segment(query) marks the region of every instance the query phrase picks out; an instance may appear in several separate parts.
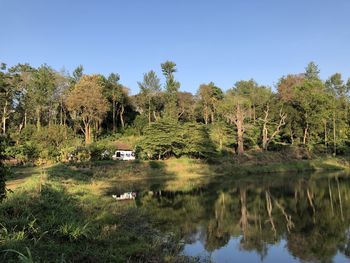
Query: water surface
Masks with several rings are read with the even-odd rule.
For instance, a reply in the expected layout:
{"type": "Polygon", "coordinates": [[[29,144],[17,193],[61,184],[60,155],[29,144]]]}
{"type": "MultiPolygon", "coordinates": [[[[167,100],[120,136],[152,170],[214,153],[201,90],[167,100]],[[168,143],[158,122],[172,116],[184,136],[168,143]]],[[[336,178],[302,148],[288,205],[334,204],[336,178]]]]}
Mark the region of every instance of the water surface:
{"type": "Polygon", "coordinates": [[[251,176],[240,179],[216,179],[204,187],[185,192],[175,192],[163,191],[159,188],[149,192],[144,191],[138,201],[140,206],[147,206],[162,223],[160,227],[167,232],[178,233],[184,242],[182,254],[199,257],[203,261],[210,259],[214,262],[350,262],[350,177],[342,174],[310,174],[308,175],[285,175],[251,176]]]}

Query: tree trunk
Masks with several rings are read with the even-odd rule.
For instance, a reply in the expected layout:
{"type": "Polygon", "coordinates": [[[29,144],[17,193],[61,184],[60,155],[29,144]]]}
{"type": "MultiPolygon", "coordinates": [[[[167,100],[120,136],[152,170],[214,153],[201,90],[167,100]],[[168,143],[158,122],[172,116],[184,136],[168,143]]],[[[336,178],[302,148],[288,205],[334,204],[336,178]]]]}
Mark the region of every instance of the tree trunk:
{"type": "Polygon", "coordinates": [[[240,106],[238,103],[237,108],[236,124],[237,130],[237,140],[238,146],[237,151],[239,155],[243,154],[244,152],[244,141],[243,137],[244,129],[243,118],[243,114],[240,106]]]}
{"type": "Polygon", "coordinates": [[[209,115],[208,110],[208,106],[205,106],[205,111],[204,109],[205,116],[204,114],[204,119],[206,126],[208,123],[209,115]]]}
{"type": "Polygon", "coordinates": [[[335,111],[333,111],[333,154],[335,157],[336,153],[336,126],[335,111]]]}
{"type": "Polygon", "coordinates": [[[63,104],[61,100],[60,113],[60,125],[63,126],[63,104]]]}
{"type": "Polygon", "coordinates": [[[91,131],[90,131],[91,129],[90,124],[84,124],[85,132],[84,131],[85,135],[85,144],[87,144],[87,145],[91,143],[91,131]]]}
{"type": "Polygon", "coordinates": [[[121,123],[123,130],[125,126],[124,122],[124,118],[123,117],[124,112],[125,108],[124,110],[124,105],[121,105],[120,118],[121,123]]]}
{"type": "Polygon", "coordinates": [[[158,119],[156,113],[156,111],[153,111],[153,116],[155,121],[159,120],[158,119]]]}
{"type": "Polygon", "coordinates": [[[324,143],[326,155],[328,153],[327,142],[327,121],[324,121],[324,143]]]}
{"type": "Polygon", "coordinates": [[[149,97],[148,111],[148,122],[150,123],[148,123],[150,127],[151,121],[151,100],[149,97]]]}
{"type": "Polygon", "coordinates": [[[256,122],[256,107],[254,103],[253,105],[253,122],[254,126],[256,122]]]}
{"type": "Polygon", "coordinates": [[[267,106],[266,110],[264,112],[265,114],[263,122],[263,131],[262,129],[263,140],[262,145],[264,150],[267,150],[268,136],[268,131],[267,126],[269,110],[269,106],[267,106]]]}
{"type": "Polygon", "coordinates": [[[266,152],[267,148],[268,136],[268,131],[266,125],[266,123],[264,123],[263,126],[263,143],[262,141],[263,150],[265,150],[266,152]]]}
{"type": "Polygon", "coordinates": [[[36,124],[38,132],[40,130],[41,126],[40,118],[41,114],[41,112],[40,108],[37,108],[36,111],[36,118],[37,124],[36,124]]]}
{"type": "Polygon", "coordinates": [[[27,112],[25,109],[24,118],[24,127],[28,126],[27,125],[27,112]]]}
{"type": "Polygon", "coordinates": [[[113,103],[112,108],[112,118],[113,126],[112,128],[114,133],[116,129],[116,113],[115,100],[113,100],[112,103],[113,103]]]}
{"type": "MultiPolygon", "coordinates": [[[[285,125],[285,120],[287,116],[286,114],[282,112],[282,107],[279,114],[280,118],[280,119],[278,124],[275,130],[271,135],[269,139],[267,136],[267,132],[268,134],[267,126],[266,129],[266,144],[264,150],[267,150],[268,146],[273,139],[277,134],[279,134],[281,127],[285,125]]],[[[268,121],[267,118],[267,114],[266,116],[265,115],[266,119],[267,120],[263,120],[265,121],[264,124],[266,123],[266,126],[268,121]]],[[[268,115],[268,111],[267,109],[267,113],[268,115]]]]}
{"type": "Polygon", "coordinates": [[[212,109],[211,114],[211,123],[214,123],[214,112],[212,109]]]}
{"type": "Polygon", "coordinates": [[[7,112],[7,107],[8,103],[6,100],[5,105],[3,109],[2,124],[2,128],[4,136],[6,133],[6,128],[7,112]]]}
{"type": "Polygon", "coordinates": [[[306,145],[307,138],[308,132],[308,124],[307,124],[305,129],[304,130],[303,141],[303,145],[306,145]]]}

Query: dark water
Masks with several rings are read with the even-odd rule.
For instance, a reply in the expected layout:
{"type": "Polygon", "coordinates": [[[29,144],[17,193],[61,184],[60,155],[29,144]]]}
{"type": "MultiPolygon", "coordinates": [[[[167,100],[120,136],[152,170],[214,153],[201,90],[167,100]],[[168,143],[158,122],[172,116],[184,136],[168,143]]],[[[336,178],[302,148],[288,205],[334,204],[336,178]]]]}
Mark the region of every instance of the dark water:
{"type": "Polygon", "coordinates": [[[238,180],[232,180],[222,179],[190,192],[171,192],[161,191],[148,193],[144,192],[139,201],[139,205],[144,206],[151,210],[159,221],[164,231],[178,233],[184,241],[183,254],[200,257],[204,262],[210,259],[214,262],[350,262],[350,177],[345,175],[319,174],[317,175],[295,175],[253,176],[238,180]]]}

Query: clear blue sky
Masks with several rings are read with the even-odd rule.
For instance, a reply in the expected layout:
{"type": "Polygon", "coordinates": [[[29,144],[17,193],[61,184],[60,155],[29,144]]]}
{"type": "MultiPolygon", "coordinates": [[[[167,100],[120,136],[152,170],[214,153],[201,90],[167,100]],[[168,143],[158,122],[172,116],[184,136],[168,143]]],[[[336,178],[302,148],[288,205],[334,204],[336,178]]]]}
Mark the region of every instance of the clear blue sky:
{"type": "Polygon", "coordinates": [[[223,89],[231,88],[237,80],[253,78],[261,84],[273,86],[282,75],[302,72],[309,61],[313,60],[319,65],[322,79],[336,72],[342,73],[344,78],[350,77],[350,0],[242,0],[238,1],[202,0],[127,0],[121,1],[58,0],[0,0],[1,29],[0,34],[0,61],[10,65],[27,62],[35,66],[45,63],[58,70],[64,68],[70,72],[81,63],[84,67],[86,73],[101,73],[106,75],[113,71],[121,74],[121,82],[130,88],[134,94],[138,91],[137,81],[142,80],[143,73],[153,69],[161,76],[160,63],[169,60],[175,61],[179,70],[175,78],[181,82],[181,90],[195,92],[201,83],[213,81],[223,89]]]}

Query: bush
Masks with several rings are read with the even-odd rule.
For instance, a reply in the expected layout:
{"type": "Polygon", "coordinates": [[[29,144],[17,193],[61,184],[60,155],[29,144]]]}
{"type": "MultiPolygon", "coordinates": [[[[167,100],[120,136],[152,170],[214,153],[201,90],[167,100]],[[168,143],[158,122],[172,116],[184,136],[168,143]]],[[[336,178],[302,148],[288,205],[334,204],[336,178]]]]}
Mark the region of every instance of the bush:
{"type": "Polygon", "coordinates": [[[90,161],[91,157],[91,153],[88,148],[84,146],[79,146],[81,147],[77,147],[71,154],[71,157],[70,161],[81,162],[85,162],[90,161]]]}
{"type": "Polygon", "coordinates": [[[12,146],[7,149],[7,153],[12,157],[23,163],[30,162],[35,162],[39,161],[40,163],[48,161],[61,161],[66,159],[67,148],[72,148],[69,150],[74,150],[75,146],[81,145],[81,139],[74,138],[73,131],[65,126],[59,125],[51,125],[47,127],[42,127],[39,131],[32,125],[27,125],[21,132],[20,134],[16,134],[12,136],[15,141],[16,139],[16,145],[12,146]]]}
{"type": "Polygon", "coordinates": [[[6,196],[6,185],[5,183],[6,177],[9,173],[9,171],[7,167],[3,164],[3,160],[5,160],[5,154],[4,152],[6,144],[6,139],[2,136],[0,136],[0,203],[6,196]]]}
{"type": "Polygon", "coordinates": [[[39,158],[39,150],[36,143],[32,141],[28,141],[24,143],[23,144],[11,146],[6,149],[6,154],[10,157],[14,158],[21,163],[34,162],[35,160],[39,158]]]}

